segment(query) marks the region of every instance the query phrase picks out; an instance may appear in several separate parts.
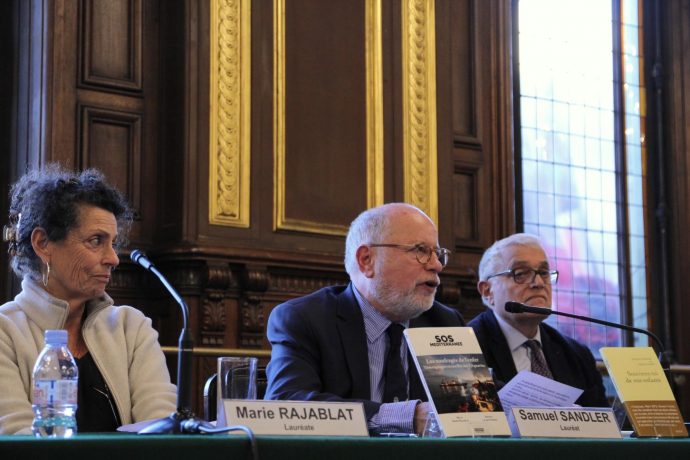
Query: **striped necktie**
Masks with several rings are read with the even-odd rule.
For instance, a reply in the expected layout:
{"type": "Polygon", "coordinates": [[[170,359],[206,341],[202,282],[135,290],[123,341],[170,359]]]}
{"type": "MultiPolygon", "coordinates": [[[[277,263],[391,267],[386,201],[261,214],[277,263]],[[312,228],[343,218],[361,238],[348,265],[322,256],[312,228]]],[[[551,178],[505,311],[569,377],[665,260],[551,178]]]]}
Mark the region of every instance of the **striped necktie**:
{"type": "Polygon", "coordinates": [[[530,355],[531,371],[535,373],[551,379],[553,379],[553,376],[547,364],[539,342],[533,339],[531,340],[527,340],[524,344],[530,351],[530,355]]]}

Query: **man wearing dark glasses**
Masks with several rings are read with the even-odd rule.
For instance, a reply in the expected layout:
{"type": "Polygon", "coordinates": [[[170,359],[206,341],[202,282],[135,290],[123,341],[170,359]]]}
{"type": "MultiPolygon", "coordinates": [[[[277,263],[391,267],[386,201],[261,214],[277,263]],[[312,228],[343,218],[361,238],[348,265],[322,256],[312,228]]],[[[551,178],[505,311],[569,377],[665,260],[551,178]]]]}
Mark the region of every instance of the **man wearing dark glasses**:
{"type": "Polygon", "coordinates": [[[596,407],[608,406],[601,375],[597,371],[594,357],[588,348],[542,322],[547,316],[535,313],[513,313],[506,311],[505,304],[512,301],[535,307],[551,308],[552,286],[558,281],[558,271],[551,268],[543,247],[535,236],[524,234],[515,234],[494,243],[484,254],[480,262],[478,287],[483,303],[489,308],[468,323],[475,331],[489,368],[493,370],[494,379],[500,383],[506,383],[522,370],[528,370],[571,386],[585,390],[576,403],[583,406],[596,407]]]}

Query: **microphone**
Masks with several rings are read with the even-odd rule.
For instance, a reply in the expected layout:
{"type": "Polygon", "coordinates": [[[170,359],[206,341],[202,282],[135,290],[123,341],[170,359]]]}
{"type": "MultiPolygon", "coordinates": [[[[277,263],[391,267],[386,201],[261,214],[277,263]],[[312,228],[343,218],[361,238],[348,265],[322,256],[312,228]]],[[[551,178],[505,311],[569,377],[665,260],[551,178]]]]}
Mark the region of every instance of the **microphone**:
{"type": "Polygon", "coordinates": [[[136,249],[131,252],[130,257],[132,261],[154,274],[165,287],[179,305],[183,316],[183,325],[178,344],[177,383],[177,411],[166,418],[159,419],[138,432],[140,434],[156,434],[171,433],[175,434],[188,433],[202,433],[204,428],[213,428],[206,421],[196,418],[191,409],[192,394],[191,377],[191,360],[194,346],[192,336],[188,327],[189,310],[185,302],[163,275],[146,256],[142,251],[136,249]]]}
{"type": "Polygon", "coordinates": [[[575,314],[553,310],[549,308],[530,306],[514,301],[509,301],[505,303],[505,311],[512,313],[533,313],[548,316],[552,314],[581,320],[633,332],[645,334],[655,342],[659,350],[658,358],[669,381],[671,383],[670,372],[670,364],[663,344],[659,338],[650,331],[626,325],[575,314]]]}
{"type": "Polygon", "coordinates": [[[131,251],[130,256],[131,260],[140,265],[147,270],[155,267],[152,262],[148,259],[144,253],[137,249],[131,251]]]}

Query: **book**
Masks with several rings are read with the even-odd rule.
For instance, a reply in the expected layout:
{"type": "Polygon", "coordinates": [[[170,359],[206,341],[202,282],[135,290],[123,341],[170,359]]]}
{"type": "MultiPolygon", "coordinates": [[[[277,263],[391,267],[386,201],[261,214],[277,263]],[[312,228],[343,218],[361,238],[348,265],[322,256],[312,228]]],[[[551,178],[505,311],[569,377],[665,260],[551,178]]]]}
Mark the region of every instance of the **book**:
{"type": "Polygon", "coordinates": [[[670,385],[657,357],[651,347],[605,347],[600,349],[601,355],[621,401],[633,427],[638,436],[645,437],[687,437],[688,434],[670,385]]]}
{"type": "Polygon", "coordinates": [[[510,436],[511,432],[499,398],[495,384],[486,363],[473,329],[468,327],[457,328],[409,328],[404,330],[404,335],[438,422],[446,437],[465,436],[510,436]]]}

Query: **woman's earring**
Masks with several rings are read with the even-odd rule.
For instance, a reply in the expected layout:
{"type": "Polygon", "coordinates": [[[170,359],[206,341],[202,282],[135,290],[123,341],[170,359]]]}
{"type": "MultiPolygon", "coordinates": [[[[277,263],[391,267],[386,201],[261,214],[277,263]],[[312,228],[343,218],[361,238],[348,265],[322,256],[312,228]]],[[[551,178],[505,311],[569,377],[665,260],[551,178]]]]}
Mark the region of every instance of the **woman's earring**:
{"type": "Polygon", "coordinates": [[[44,287],[46,287],[47,289],[49,279],[50,271],[50,267],[49,262],[47,262],[45,264],[47,269],[42,272],[42,280],[44,287]]]}

